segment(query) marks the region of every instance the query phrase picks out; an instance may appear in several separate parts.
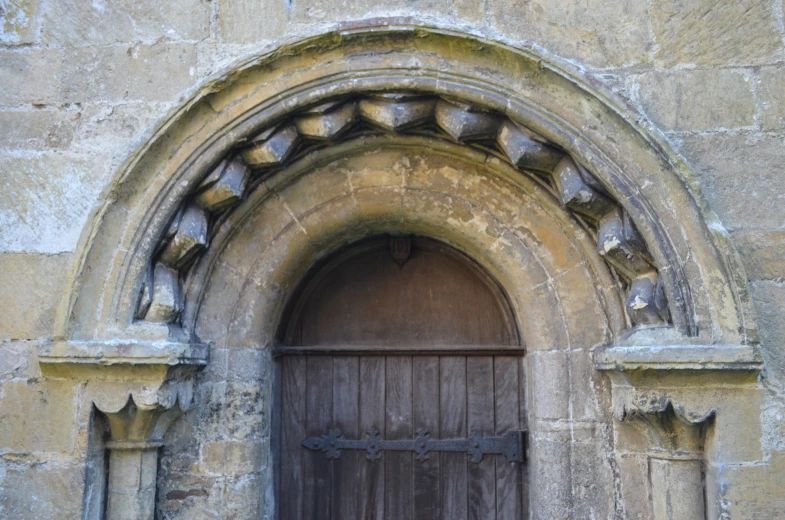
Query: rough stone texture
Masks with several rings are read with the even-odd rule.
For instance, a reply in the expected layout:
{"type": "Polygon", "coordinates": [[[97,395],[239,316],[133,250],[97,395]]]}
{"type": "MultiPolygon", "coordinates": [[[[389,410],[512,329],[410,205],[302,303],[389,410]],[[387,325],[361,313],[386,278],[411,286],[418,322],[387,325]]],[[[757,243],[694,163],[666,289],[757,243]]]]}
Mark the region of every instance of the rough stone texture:
{"type": "Polygon", "coordinates": [[[647,2],[643,0],[620,0],[612,2],[593,0],[578,2],[571,0],[536,0],[525,2],[514,0],[491,0],[489,3],[494,24],[507,35],[522,35],[553,52],[589,65],[602,68],[632,65],[646,61],[653,47],[647,17],[647,2]]]}
{"type": "Polygon", "coordinates": [[[70,265],[72,255],[68,253],[53,255],[5,253],[0,255],[0,299],[5,302],[0,317],[0,341],[8,339],[31,339],[51,336],[55,317],[55,309],[58,303],[70,265]]]}
{"type": "MultiPolygon", "coordinates": [[[[63,297],[77,242],[103,191],[121,163],[190,88],[277,40],[292,40],[371,17],[406,17],[485,36],[518,47],[536,47],[566,60],[601,91],[614,91],[678,147],[697,174],[690,187],[703,194],[738,250],[752,289],[766,368],[760,384],[765,394],[763,408],[752,396],[738,406],[751,426],[732,453],[741,461],[711,471],[726,489],[722,502],[706,506],[717,518],[776,518],[785,516],[780,483],[785,472],[785,198],[785,18],[782,0],[528,0],[396,0],[391,2],[302,0],[222,0],[132,1],[0,0],[0,253],[0,518],[80,518],[85,488],[91,399],[81,386],[43,377],[35,353],[54,333],[55,309],[63,297]]],[[[612,518],[652,518],[646,498],[649,488],[648,441],[630,428],[614,427],[611,440],[604,421],[610,399],[607,378],[594,370],[587,350],[608,340],[601,329],[582,334],[581,319],[597,323],[600,312],[593,298],[566,297],[564,304],[577,310],[549,330],[552,302],[576,284],[589,295],[581,253],[554,238],[558,231],[529,208],[515,206],[516,219],[538,223],[506,235],[489,225],[494,241],[473,244],[477,251],[492,250],[512,238],[532,249],[520,265],[544,257],[558,277],[535,284],[524,297],[546,303],[531,310],[533,332],[553,338],[553,345],[529,344],[532,373],[544,369],[585,385],[571,388],[558,380],[548,381],[530,401],[533,441],[541,456],[531,466],[552,494],[533,498],[543,515],[612,518]],[[578,504],[566,501],[571,485],[578,504]],[[604,482],[585,478],[593,470],[604,482]],[[605,452],[614,440],[619,452],[605,452]]],[[[161,455],[157,508],[160,518],[246,518],[269,503],[270,362],[268,350],[231,336],[230,322],[272,327],[269,321],[223,314],[250,283],[256,300],[275,303],[279,280],[269,282],[258,273],[248,281],[236,265],[219,264],[213,282],[226,288],[206,309],[199,335],[216,334],[217,340],[196,390],[196,406],[171,428],[161,455]]],[[[254,221],[258,242],[246,241],[250,257],[272,264],[286,252],[256,249],[277,235],[306,243],[298,224],[312,234],[331,230],[328,215],[359,213],[374,220],[391,196],[400,196],[401,171],[383,170],[368,157],[365,164],[338,171],[318,185],[293,189],[254,221]],[[324,211],[306,219],[304,201],[324,203],[324,211]],[[323,199],[345,195],[353,185],[356,206],[323,199]]],[[[486,217],[433,199],[411,197],[410,207],[470,226],[488,225],[486,217]]],[[[429,188],[452,184],[471,193],[446,167],[428,178],[410,179],[429,188]]]]}
{"type": "Polygon", "coordinates": [[[645,111],[659,127],[665,130],[680,130],[695,131],[728,128],[748,127],[753,125],[757,109],[753,92],[753,81],[749,73],[737,70],[706,70],[655,72],[644,74],[636,83],[635,87],[639,93],[641,105],[645,111]]]}
{"type": "Polygon", "coordinates": [[[785,228],[785,192],[782,188],[783,184],[782,160],[785,137],[776,135],[764,135],[756,133],[693,135],[684,137],[680,143],[681,150],[695,168],[703,193],[719,216],[724,226],[731,230],[747,229],[768,230],[780,230],[785,228]]]}
{"type": "Polygon", "coordinates": [[[19,151],[0,155],[0,251],[23,251],[33,253],[56,253],[73,251],[98,194],[107,180],[104,170],[85,156],[66,152],[33,152],[19,151]]]}
{"type": "Polygon", "coordinates": [[[765,0],[730,0],[726,1],[706,0],[652,0],[651,5],[651,21],[658,48],[655,54],[656,61],[666,66],[671,66],[679,63],[701,65],[757,65],[775,62],[783,58],[782,11],[776,2],[765,0]]]}
{"type": "Polygon", "coordinates": [[[21,45],[33,43],[36,39],[37,33],[39,29],[40,21],[39,13],[41,4],[41,0],[6,0],[1,4],[0,17],[0,44],[9,45],[21,45]]]}

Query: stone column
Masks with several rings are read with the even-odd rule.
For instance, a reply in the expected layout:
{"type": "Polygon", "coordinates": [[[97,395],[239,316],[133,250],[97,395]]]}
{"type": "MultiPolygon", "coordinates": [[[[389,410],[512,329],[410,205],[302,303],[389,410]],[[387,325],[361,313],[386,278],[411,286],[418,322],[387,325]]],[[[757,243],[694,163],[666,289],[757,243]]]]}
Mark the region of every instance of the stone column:
{"type": "Polygon", "coordinates": [[[132,396],[119,412],[105,413],[109,423],[111,438],[106,445],[109,452],[109,466],[107,520],[152,520],[154,516],[157,480],[158,450],[163,444],[163,434],[171,422],[179,413],[179,407],[168,408],[158,405],[143,409],[137,406],[132,396]]]}
{"type": "Polygon", "coordinates": [[[703,449],[706,425],[712,420],[711,415],[698,422],[691,422],[675,412],[672,405],[668,404],[664,411],[646,413],[632,412],[623,419],[630,422],[648,437],[651,446],[648,451],[649,479],[652,502],[652,511],[654,520],[671,520],[676,518],[686,520],[705,520],[706,516],[705,505],[706,501],[704,469],[704,453],[703,449]]]}

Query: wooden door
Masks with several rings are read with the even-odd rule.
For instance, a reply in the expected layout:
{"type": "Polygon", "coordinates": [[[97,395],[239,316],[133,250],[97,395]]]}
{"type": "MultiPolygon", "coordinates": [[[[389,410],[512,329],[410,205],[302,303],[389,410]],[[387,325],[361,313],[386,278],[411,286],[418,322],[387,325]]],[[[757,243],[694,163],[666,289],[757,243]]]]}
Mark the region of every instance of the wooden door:
{"type": "Polygon", "coordinates": [[[423,239],[394,239],[382,238],[351,247],[316,270],[294,300],[278,349],[277,508],[279,519],[525,519],[526,493],[525,465],[502,454],[484,454],[477,463],[466,452],[432,450],[423,457],[413,450],[381,451],[376,461],[367,448],[370,432],[383,441],[408,441],[398,445],[407,447],[425,432],[447,450],[461,445],[474,434],[484,438],[502,438],[510,432],[525,430],[523,359],[511,311],[499,287],[473,263],[446,245],[423,239]],[[341,439],[363,441],[363,448],[338,450],[331,459],[326,452],[307,448],[302,441],[336,434],[339,430],[341,439]]]}

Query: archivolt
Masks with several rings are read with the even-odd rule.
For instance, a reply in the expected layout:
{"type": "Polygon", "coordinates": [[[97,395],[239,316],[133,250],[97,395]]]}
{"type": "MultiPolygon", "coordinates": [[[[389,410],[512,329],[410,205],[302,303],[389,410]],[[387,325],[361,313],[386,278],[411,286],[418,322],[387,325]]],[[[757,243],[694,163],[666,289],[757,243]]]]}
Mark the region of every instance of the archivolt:
{"type": "Polygon", "coordinates": [[[544,185],[597,239],[597,252],[622,279],[627,295],[627,311],[633,324],[649,325],[670,322],[683,333],[712,341],[746,341],[753,332],[742,275],[734,277],[733,251],[711,234],[693,197],[684,184],[686,170],[677,157],[631,122],[635,117],[555,66],[544,64],[543,57],[461,35],[432,30],[388,27],[343,31],[295,44],[263,57],[206,89],[172,118],[144,148],[130,160],[107,196],[115,203],[104,207],[85,236],[75,284],[60,323],[63,336],[81,338],[134,328],[134,321],[177,324],[183,308],[181,284],[209,244],[212,230],[228,219],[233,209],[269,177],[329,146],[383,134],[407,138],[420,135],[472,148],[503,161],[544,185]]]}

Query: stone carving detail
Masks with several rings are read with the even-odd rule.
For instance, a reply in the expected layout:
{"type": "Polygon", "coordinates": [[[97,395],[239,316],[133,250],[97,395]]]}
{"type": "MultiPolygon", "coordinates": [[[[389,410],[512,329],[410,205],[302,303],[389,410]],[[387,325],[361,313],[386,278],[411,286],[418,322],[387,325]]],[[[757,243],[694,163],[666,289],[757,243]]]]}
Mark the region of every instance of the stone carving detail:
{"type": "Polygon", "coordinates": [[[627,311],[633,325],[652,325],[669,322],[668,310],[660,280],[645,243],[629,217],[601,183],[567,153],[529,129],[499,112],[451,99],[444,99],[428,94],[408,92],[361,94],[332,100],[293,113],[290,119],[278,122],[243,143],[222,162],[211,169],[175,218],[158,249],[139,302],[137,318],[154,322],[171,323],[178,319],[183,307],[180,281],[208,245],[210,226],[222,212],[240,203],[255,178],[281,168],[317,148],[331,145],[343,139],[375,132],[428,134],[435,137],[479,147],[485,152],[496,154],[524,173],[546,179],[560,203],[598,232],[597,251],[619,275],[628,290],[627,311]]]}

